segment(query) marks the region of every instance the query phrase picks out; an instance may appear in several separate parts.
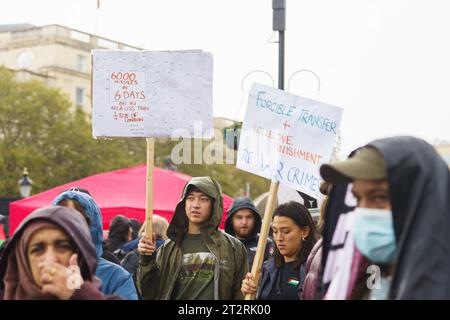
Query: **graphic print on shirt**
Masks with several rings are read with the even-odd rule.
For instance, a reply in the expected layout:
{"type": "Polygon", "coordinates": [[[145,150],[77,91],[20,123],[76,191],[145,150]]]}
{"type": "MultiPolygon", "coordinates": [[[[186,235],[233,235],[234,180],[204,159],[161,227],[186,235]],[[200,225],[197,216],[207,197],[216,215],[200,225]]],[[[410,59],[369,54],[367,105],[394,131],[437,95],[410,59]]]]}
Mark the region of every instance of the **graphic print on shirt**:
{"type": "Polygon", "coordinates": [[[183,255],[183,277],[185,280],[194,279],[203,280],[207,281],[214,278],[215,263],[215,259],[213,254],[209,252],[198,252],[196,253],[189,253],[183,255]]]}

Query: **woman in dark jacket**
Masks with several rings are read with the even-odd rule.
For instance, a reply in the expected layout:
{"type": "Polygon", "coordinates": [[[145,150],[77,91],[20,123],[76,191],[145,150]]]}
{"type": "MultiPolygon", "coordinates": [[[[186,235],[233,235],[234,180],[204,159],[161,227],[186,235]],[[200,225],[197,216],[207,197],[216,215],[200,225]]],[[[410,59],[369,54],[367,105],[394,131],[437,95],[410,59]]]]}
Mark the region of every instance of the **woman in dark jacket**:
{"type": "MultiPolygon", "coordinates": [[[[276,248],[272,257],[264,263],[259,287],[257,293],[257,299],[262,300],[300,300],[305,275],[305,263],[313,247],[317,240],[317,233],[315,224],[309,212],[305,206],[297,202],[291,202],[278,206],[274,213],[273,223],[272,221],[273,237],[276,244],[276,248]]],[[[254,283],[252,274],[248,273],[242,284],[241,291],[245,294],[252,294],[256,293],[256,287],[254,283]]]]}
{"type": "Polygon", "coordinates": [[[98,290],[99,281],[95,276],[95,271],[97,264],[96,252],[93,246],[88,226],[80,213],[73,209],[59,206],[52,206],[36,210],[25,219],[18,228],[5,249],[0,265],[0,300],[25,300],[44,299],[75,300],[96,300],[115,299],[116,297],[108,298],[98,290]]]}

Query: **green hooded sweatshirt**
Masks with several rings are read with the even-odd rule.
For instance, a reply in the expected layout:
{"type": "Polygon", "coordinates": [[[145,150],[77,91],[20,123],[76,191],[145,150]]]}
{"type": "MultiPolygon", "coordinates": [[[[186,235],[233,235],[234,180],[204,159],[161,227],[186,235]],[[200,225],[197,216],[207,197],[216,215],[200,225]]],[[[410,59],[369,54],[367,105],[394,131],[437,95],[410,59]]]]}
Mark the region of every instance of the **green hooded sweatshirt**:
{"type": "Polygon", "coordinates": [[[182,267],[183,260],[180,246],[183,239],[188,230],[188,221],[185,210],[185,201],[189,187],[194,186],[213,199],[213,211],[209,220],[201,227],[201,236],[209,251],[215,256],[214,295],[215,300],[244,299],[240,290],[242,281],[248,271],[248,266],[246,249],[239,240],[223,232],[218,229],[223,213],[223,203],[221,187],[217,181],[210,177],[193,177],[184,188],[182,197],[177,206],[167,232],[169,239],[152,256],[140,256],[139,266],[137,272],[137,287],[143,299],[148,300],[155,299],[159,300],[170,299],[172,292],[182,267]]]}

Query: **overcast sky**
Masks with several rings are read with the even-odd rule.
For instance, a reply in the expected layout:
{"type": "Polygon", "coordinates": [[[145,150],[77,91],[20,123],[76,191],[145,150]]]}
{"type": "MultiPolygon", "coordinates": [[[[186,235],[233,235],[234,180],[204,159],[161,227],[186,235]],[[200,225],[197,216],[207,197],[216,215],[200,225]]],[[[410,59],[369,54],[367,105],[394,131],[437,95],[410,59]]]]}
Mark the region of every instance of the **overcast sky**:
{"type": "MultiPolygon", "coordinates": [[[[342,155],[346,155],[352,149],[379,137],[401,134],[415,135],[431,141],[435,139],[450,140],[450,0],[287,0],[286,61],[286,90],[344,108],[342,127],[342,155]],[[321,79],[321,92],[316,94],[317,82],[311,74],[301,73],[293,78],[289,89],[287,85],[290,75],[300,69],[312,69],[321,79]]],[[[214,55],[214,115],[242,120],[249,87],[253,81],[271,85],[271,79],[264,74],[254,74],[247,79],[241,92],[241,82],[247,73],[254,70],[266,70],[277,84],[277,45],[267,42],[272,36],[272,0],[100,0],[100,9],[97,11],[97,0],[3,0],[0,12],[0,23],[31,23],[39,26],[56,23],[151,50],[204,49],[214,55]]]]}

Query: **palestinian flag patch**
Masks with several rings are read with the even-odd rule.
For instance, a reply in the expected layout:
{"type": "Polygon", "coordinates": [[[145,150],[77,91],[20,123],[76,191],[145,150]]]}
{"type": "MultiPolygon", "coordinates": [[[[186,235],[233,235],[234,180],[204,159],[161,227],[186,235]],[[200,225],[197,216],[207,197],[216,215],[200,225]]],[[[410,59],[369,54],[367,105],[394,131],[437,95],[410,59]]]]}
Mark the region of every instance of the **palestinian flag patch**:
{"type": "Polygon", "coordinates": [[[299,280],[298,280],[295,278],[288,278],[288,282],[287,283],[291,285],[295,286],[299,285],[299,280]]]}

